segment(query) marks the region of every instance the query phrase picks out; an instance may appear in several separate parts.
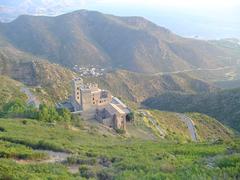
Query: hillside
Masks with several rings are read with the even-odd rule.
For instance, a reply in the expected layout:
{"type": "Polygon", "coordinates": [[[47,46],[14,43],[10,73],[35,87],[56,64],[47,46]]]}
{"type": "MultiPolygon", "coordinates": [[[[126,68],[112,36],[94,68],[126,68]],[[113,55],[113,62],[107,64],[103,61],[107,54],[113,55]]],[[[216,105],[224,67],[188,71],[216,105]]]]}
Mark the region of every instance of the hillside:
{"type": "Polygon", "coordinates": [[[28,98],[20,91],[20,87],[21,87],[24,85],[20,83],[9,78],[5,76],[1,76],[0,74],[0,110],[2,106],[3,105],[8,102],[16,99],[17,98],[23,99],[25,100],[28,98]]]}
{"type": "MultiPolygon", "coordinates": [[[[48,101],[55,102],[66,99],[70,95],[71,89],[71,80],[78,75],[77,74],[59,65],[50,63],[45,59],[38,58],[30,54],[15,49],[11,46],[9,46],[7,51],[3,48],[0,47],[0,73],[11,78],[21,82],[28,86],[31,86],[33,91],[40,96],[43,101],[48,101]]],[[[192,77],[185,74],[161,75],[148,75],[140,73],[136,73],[124,70],[119,70],[117,71],[112,71],[106,74],[102,77],[94,78],[83,78],[86,82],[90,81],[99,83],[100,87],[111,90],[113,94],[128,100],[139,102],[160,93],[163,93],[167,91],[175,91],[192,93],[205,92],[209,92],[216,89],[214,86],[204,81],[192,77]]]]}
{"type": "Polygon", "coordinates": [[[26,52],[19,51],[10,46],[6,49],[0,47],[0,74],[8,77],[17,81],[21,82],[27,86],[30,86],[35,93],[40,96],[41,100],[47,102],[56,102],[60,100],[63,100],[67,98],[71,90],[71,86],[70,84],[72,79],[77,76],[73,71],[64,68],[59,65],[50,63],[47,60],[38,58],[30,54],[24,53],[26,52]]]}
{"type": "Polygon", "coordinates": [[[173,75],[149,75],[131,72],[123,70],[118,70],[120,71],[112,72],[108,73],[102,77],[94,78],[83,78],[87,82],[97,82],[101,87],[109,90],[115,95],[125,99],[137,102],[140,102],[148,98],[161,93],[172,91],[182,92],[189,93],[195,93],[210,92],[216,90],[217,88],[210,84],[206,82],[192,77],[185,74],[173,75]]]}
{"type": "MultiPolygon", "coordinates": [[[[144,125],[150,128],[158,137],[169,140],[173,140],[183,142],[188,142],[195,141],[192,137],[188,126],[186,122],[181,119],[182,115],[181,116],[177,113],[171,112],[167,112],[155,110],[147,110],[141,109],[136,111],[134,124],[138,127],[139,126],[144,125]]],[[[233,136],[233,132],[229,129],[225,127],[215,119],[212,118],[203,114],[195,113],[189,113],[184,115],[185,116],[191,119],[194,129],[196,136],[196,140],[198,142],[215,141],[219,139],[226,140],[230,140],[233,136]]]]}
{"type": "MultiPolygon", "coordinates": [[[[187,142],[192,140],[187,127],[185,123],[178,117],[176,113],[153,111],[149,111],[142,109],[136,109],[132,108],[135,115],[135,120],[133,124],[131,123],[128,124],[129,130],[127,134],[128,138],[129,137],[144,139],[153,139],[155,140],[160,138],[160,137],[165,139],[179,141],[187,142]],[[159,133],[152,121],[154,119],[161,128],[164,134],[159,133]]],[[[1,87],[0,88],[0,95],[1,99],[0,104],[0,110],[3,105],[10,101],[17,99],[27,100],[27,96],[20,89],[26,85],[24,85],[16,81],[4,76],[0,76],[1,87]]],[[[232,133],[223,126],[218,124],[212,119],[206,116],[203,120],[208,120],[208,123],[206,124],[202,121],[199,123],[202,131],[209,129],[210,133],[206,133],[206,136],[203,136],[204,133],[199,133],[199,141],[206,141],[218,139],[222,139],[227,140],[231,139],[232,133]],[[216,124],[212,127],[211,124],[216,124]]],[[[32,87],[31,90],[42,102],[51,102],[55,96],[50,96],[52,95],[44,92],[48,90],[47,87],[41,88],[40,87],[36,88],[32,87]]],[[[82,127],[86,128],[90,126],[95,128],[99,133],[107,133],[111,135],[112,133],[106,132],[100,125],[97,121],[94,120],[89,122],[82,122],[82,127]]],[[[53,86],[49,85],[49,92],[53,92],[54,83],[53,86]]],[[[49,80],[44,77],[43,80],[49,80]]],[[[42,68],[46,70],[48,68],[42,68]]],[[[47,75],[47,73],[41,73],[47,75]]]]}
{"type": "Polygon", "coordinates": [[[63,124],[48,125],[35,120],[9,119],[0,119],[0,125],[1,129],[0,134],[0,179],[21,179],[25,178],[34,179],[80,179],[84,178],[105,179],[135,179],[150,179],[154,178],[159,179],[163,179],[167,178],[172,179],[190,179],[213,178],[221,179],[226,176],[233,178],[237,176],[239,170],[239,142],[226,143],[222,142],[208,143],[189,143],[185,144],[162,140],[145,140],[133,138],[127,138],[120,136],[112,136],[107,133],[103,134],[99,133],[94,127],[90,128],[68,128],[63,124]]]}
{"type": "Polygon", "coordinates": [[[105,68],[121,68],[133,71],[151,73],[162,71],[164,72],[194,68],[214,68],[236,64],[236,54],[226,48],[221,47],[211,42],[183,38],[176,35],[164,28],[160,27],[145,19],[140,17],[119,17],[92,11],[81,10],[71,13],[55,17],[47,17],[21,16],[11,23],[0,23],[0,35],[4,40],[20,50],[52,61],[53,62],[72,68],[74,64],[81,65],[99,65],[105,68]],[[230,62],[228,58],[233,58],[230,62]]]}
{"type": "Polygon", "coordinates": [[[154,97],[150,98],[143,102],[144,105],[151,108],[155,108],[160,110],[164,110],[178,112],[198,112],[206,114],[213,117],[217,119],[221,122],[239,131],[240,129],[239,123],[240,121],[239,116],[240,96],[240,92],[238,88],[233,90],[227,90],[210,93],[193,95],[189,94],[173,93],[168,93],[164,94],[154,97]]]}
{"type": "Polygon", "coordinates": [[[240,54],[240,41],[237,39],[223,39],[219,40],[209,41],[211,43],[221,48],[226,49],[229,51],[231,51],[231,54],[235,55],[232,57],[228,57],[230,61],[235,59],[231,59],[233,58],[238,58],[238,62],[239,62],[240,54]]]}

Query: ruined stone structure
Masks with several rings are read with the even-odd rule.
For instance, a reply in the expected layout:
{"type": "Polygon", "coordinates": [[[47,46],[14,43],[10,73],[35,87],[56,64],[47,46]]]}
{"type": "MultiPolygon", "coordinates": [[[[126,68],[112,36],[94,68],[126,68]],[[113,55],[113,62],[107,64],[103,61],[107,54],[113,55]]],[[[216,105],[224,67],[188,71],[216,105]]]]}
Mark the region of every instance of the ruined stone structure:
{"type": "Polygon", "coordinates": [[[121,102],[118,98],[112,96],[111,92],[107,90],[103,90],[99,88],[97,84],[91,84],[93,83],[85,84],[84,84],[82,78],[78,78],[73,80],[73,95],[70,99],[70,101],[72,105],[75,112],[81,112],[82,115],[87,119],[95,119],[104,124],[115,129],[121,129],[126,130],[126,118],[127,116],[130,112],[127,106],[121,102]]]}

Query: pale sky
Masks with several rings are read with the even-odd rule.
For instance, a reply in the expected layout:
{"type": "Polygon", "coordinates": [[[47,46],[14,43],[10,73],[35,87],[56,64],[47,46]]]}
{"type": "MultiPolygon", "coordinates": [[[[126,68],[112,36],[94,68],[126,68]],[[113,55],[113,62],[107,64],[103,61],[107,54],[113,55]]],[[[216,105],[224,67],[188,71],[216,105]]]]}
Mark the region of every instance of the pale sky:
{"type": "Polygon", "coordinates": [[[159,6],[185,8],[204,8],[208,7],[219,8],[234,7],[240,4],[240,1],[238,0],[130,0],[95,0],[91,1],[87,0],[85,0],[81,2],[83,2],[86,4],[88,4],[88,2],[93,3],[91,2],[97,3],[110,4],[114,5],[118,4],[131,5],[136,4],[134,5],[149,6],[154,6],[152,7],[159,6]]]}
{"type": "Polygon", "coordinates": [[[0,0],[0,18],[6,14],[14,17],[20,14],[56,15],[69,12],[75,10],[82,9],[95,10],[106,13],[123,16],[142,16],[161,26],[164,26],[176,33],[185,36],[197,36],[205,38],[213,38],[236,37],[240,38],[240,0],[0,0]]]}

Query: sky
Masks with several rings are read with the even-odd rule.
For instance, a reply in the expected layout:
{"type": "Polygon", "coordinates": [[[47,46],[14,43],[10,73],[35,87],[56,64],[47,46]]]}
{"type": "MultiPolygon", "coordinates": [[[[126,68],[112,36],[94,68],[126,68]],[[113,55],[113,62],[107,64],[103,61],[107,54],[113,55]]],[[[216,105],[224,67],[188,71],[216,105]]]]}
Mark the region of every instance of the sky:
{"type": "Polygon", "coordinates": [[[163,26],[180,35],[185,36],[197,37],[209,39],[224,38],[229,38],[233,37],[240,38],[240,0],[0,0],[0,17],[12,19],[17,15],[22,14],[49,15],[56,15],[69,12],[80,9],[97,10],[106,13],[123,16],[142,16],[161,26],[163,26]]]}

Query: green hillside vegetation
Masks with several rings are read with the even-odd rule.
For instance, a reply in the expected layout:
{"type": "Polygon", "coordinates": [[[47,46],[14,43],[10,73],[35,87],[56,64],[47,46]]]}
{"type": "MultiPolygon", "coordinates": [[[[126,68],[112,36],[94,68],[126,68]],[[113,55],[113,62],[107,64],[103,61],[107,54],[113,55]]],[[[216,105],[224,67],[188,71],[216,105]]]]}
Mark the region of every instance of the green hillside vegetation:
{"type": "MultiPolygon", "coordinates": [[[[34,56],[29,55],[30,59],[21,59],[21,57],[16,56],[13,60],[6,56],[0,57],[0,66],[2,62],[2,66],[0,68],[0,74],[7,76],[17,81],[21,82],[27,86],[30,86],[34,94],[38,96],[41,101],[45,103],[52,104],[65,99],[69,96],[71,89],[71,80],[78,75],[73,72],[56,64],[52,64],[47,61],[42,59],[38,60],[33,60],[34,56]]],[[[20,83],[16,83],[16,85],[18,84],[20,83]]],[[[14,54],[9,54],[12,55],[14,54]]]]}
{"type": "Polygon", "coordinates": [[[5,76],[1,76],[0,74],[0,109],[6,103],[10,101],[14,100],[18,98],[24,100],[28,99],[27,98],[25,94],[21,93],[20,88],[22,86],[23,86],[22,84],[9,78],[5,76]]]}
{"type": "MultiPolygon", "coordinates": [[[[227,128],[217,121],[217,120],[205,115],[196,113],[189,113],[186,115],[192,119],[195,126],[197,136],[197,140],[200,142],[209,141],[213,142],[217,140],[223,140],[227,141],[231,140],[234,136],[234,135],[233,131],[227,128]]],[[[190,142],[192,141],[187,125],[178,117],[176,113],[160,111],[156,110],[143,110],[146,112],[150,114],[157,123],[157,124],[164,133],[165,134],[164,138],[170,140],[174,140],[180,142],[190,142]]],[[[142,122],[145,121],[146,125],[151,128],[154,133],[158,136],[160,135],[156,128],[156,124],[154,126],[147,116],[142,113],[137,113],[135,116],[135,120],[137,124],[142,121],[142,122]]]]}
{"type": "Polygon", "coordinates": [[[1,154],[6,154],[0,158],[0,179],[18,179],[27,178],[34,179],[38,178],[45,179],[79,179],[83,178],[114,179],[163,179],[167,178],[172,179],[210,179],[214,178],[219,179],[226,177],[229,179],[236,179],[240,169],[239,160],[240,145],[238,141],[218,144],[204,143],[195,143],[181,144],[169,141],[161,140],[144,140],[132,138],[127,138],[119,136],[114,137],[106,135],[100,134],[93,129],[87,130],[83,128],[74,129],[68,128],[62,124],[49,125],[43,122],[39,122],[34,120],[8,119],[0,119],[0,128],[3,129],[0,133],[0,138],[1,154]],[[47,158],[47,154],[36,154],[34,149],[38,148],[56,151],[64,151],[73,154],[64,163],[36,163],[47,158]],[[73,165],[79,166],[79,170],[74,173],[70,173],[69,168],[73,165]]]}
{"type": "Polygon", "coordinates": [[[37,120],[46,122],[50,123],[54,123],[60,121],[69,122],[74,118],[70,111],[66,109],[56,109],[56,108],[52,106],[48,106],[44,104],[40,105],[39,109],[27,104],[24,100],[19,99],[15,99],[17,100],[10,101],[2,106],[2,107],[0,111],[0,118],[26,118],[37,119],[37,120]]]}
{"type": "Polygon", "coordinates": [[[222,139],[229,140],[233,137],[233,131],[228,128],[225,127],[225,126],[215,119],[203,114],[197,113],[190,113],[186,114],[193,120],[197,134],[197,138],[201,141],[210,141],[222,139]]]}
{"type": "Polygon", "coordinates": [[[233,90],[228,90],[213,92],[214,93],[199,94],[191,95],[193,94],[170,93],[163,94],[155,97],[150,98],[142,103],[145,104],[143,105],[153,108],[161,110],[171,111],[178,112],[199,112],[210,116],[215,118],[224,124],[236,130],[240,130],[239,116],[239,112],[240,92],[238,88],[233,90]]]}
{"type": "Polygon", "coordinates": [[[48,157],[47,156],[47,155],[43,153],[37,152],[36,153],[33,149],[23,145],[0,140],[0,159],[6,158],[13,159],[31,160],[40,160],[48,157]]]}

